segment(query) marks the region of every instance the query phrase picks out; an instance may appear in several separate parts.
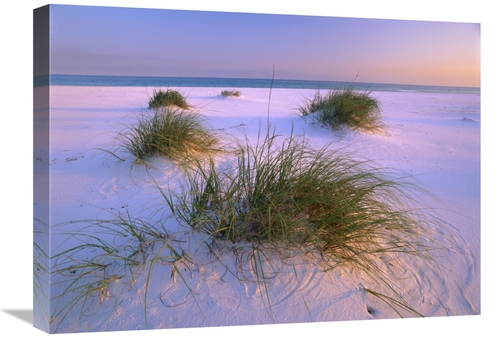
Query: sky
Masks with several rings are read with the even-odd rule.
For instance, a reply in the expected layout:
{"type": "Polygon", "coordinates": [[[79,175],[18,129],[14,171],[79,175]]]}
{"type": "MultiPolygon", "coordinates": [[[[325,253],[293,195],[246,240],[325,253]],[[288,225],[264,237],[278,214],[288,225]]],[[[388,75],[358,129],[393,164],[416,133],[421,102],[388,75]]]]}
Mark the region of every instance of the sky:
{"type": "Polygon", "coordinates": [[[278,79],[301,79],[325,81],[352,81],[382,83],[464,86],[480,87],[480,23],[441,22],[311,16],[203,11],[56,5],[51,5],[50,21],[51,73],[57,74],[219,77],[268,78],[274,76],[278,79]]]}

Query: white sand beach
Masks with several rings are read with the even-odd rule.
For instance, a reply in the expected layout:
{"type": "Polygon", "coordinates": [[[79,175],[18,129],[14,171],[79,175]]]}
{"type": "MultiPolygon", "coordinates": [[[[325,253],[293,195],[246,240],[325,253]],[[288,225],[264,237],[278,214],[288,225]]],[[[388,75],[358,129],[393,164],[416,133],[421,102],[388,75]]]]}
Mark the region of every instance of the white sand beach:
{"type": "MultiPolygon", "coordinates": [[[[239,88],[242,97],[220,97],[222,88],[173,88],[187,96],[187,101],[205,119],[205,123],[229,144],[247,139],[254,145],[265,130],[268,113],[271,126],[280,134],[304,135],[311,145],[319,148],[326,145],[336,149],[347,148],[362,159],[368,159],[380,166],[394,169],[418,183],[428,193],[423,195],[429,216],[440,224],[435,240],[450,251],[441,251],[440,264],[422,266],[411,258],[398,261],[398,268],[404,270],[404,280],[397,282],[405,288],[408,300],[425,317],[477,316],[481,314],[480,289],[481,258],[480,251],[480,96],[473,94],[450,94],[403,92],[371,92],[380,102],[384,132],[377,134],[348,130],[335,132],[309,122],[298,114],[297,107],[314,96],[315,90],[301,89],[263,89],[239,88]]],[[[113,282],[109,287],[95,292],[85,303],[74,307],[57,320],[57,332],[74,332],[182,328],[345,321],[399,318],[398,314],[378,298],[363,291],[370,283],[347,266],[325,272],[313,265],[301,264],[293,272],[289,266],[282,266],[282,272],[264,284],[239,280],[223,267],[234,263],[229,254],[223,257],[226,261],[211,261],[206,252],[192,244],[188,256],[206,263],[194,269],[182,268],[176,275],[171,266],[159,264],[149,271],[149,265],[113,282]]],[[[117,135],[135,121],[138,114],[147,113],[147,102],[154,89],[139,87],[75,87],[51,86],[51,124],[50,155],[34,148],[34,160],[50,166],[52,245],[52,255],[86,242],[84,238],[75,236],[88,221],[128,214],[131,218],[156,221],[169,215],[156,185],[168,190],[178,186],[181,176],[171,161],[159,158],[153,160],[151,168],[132,164],[132,158],[118,147],[117,135]],[[123,161],[108,153],[114,151],[123,161]]],[[[36,216],[48,205],[35,205],[36,216]]],[[[54,303],[55,308],[63,308],[66,300],[54,303]]],[[[169,220],[167,226],[175,229],[175,220],[169,220]]],[[[430,318],[404,320],[426,321],[430,318]]],[[[61,292],[55,284],[53,292],[61,292]]],[[[100,236],[97,229],[92,235],[100,236]]]]}

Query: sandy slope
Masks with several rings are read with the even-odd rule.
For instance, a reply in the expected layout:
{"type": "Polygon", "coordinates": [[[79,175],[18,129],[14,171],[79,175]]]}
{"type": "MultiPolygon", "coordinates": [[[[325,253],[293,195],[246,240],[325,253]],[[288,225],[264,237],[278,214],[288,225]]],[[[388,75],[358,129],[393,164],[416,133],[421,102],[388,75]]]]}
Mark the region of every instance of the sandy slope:
{"type": "MultiPolygon", "coordinates": [[[[256,143],[260,128],[266,128],[268,108],[271,123],[279,133],[305,134],[312,145],[319,147],[331,142],[333,148],[347,147],[361,158],[373,160],[381,166],[397,169],[404,175],[412,175],[433,197],[425,195],[426,203],[434,209],[428,213],[444,227],[437,229],[435,240],[452,249],[439,259],[443,266],[400,258],[381,257],[381,262],[397,263],[397,268],[406,279],[400,283],[415,306],[424,316],[476,315],[480,313],[480,111],[479,95],[471,95],[373,92],[382,104],[383,121],[387,126],[384,134],[370,135],[346,130],[334,133],[318,126],[311,125],[298,116],[295,109],[314,94],[313,90],[273,89],[269,102],[269,89],[243,89],[241,98],[223,98],[219,96],[221,88],[179,88],[207,121],[230,144],[245,137],[256,143]]],[[[155,265],[147,288],[148,265],[134,275],[127,274],[87,302],[83,315],[79,306],[67,315],[58,329],[62,332],[136,329],[330,321],[397,317],[396,313],[379,300],[362,290],[372,282],[347,266],[326,273],[298,258],[293,265],[280,265],[282,273],[264,284],[247,281],[259,279],[249,268],[249,262],[239,262],[246,272],[242,279],[235,278],[223,265],[235,261],[232,253],[224,254],[218,262],[196,245],[184,244],[183,248],[204,265],[179,264],[179,275],[171,265],[155,265]]],[[[153,89],[108,87],[51,87],[51,153],[48,157],[34,149],[36,160],[51,163],[51,221],[53,225],[78,220],[111,219],[126,212],[135,218],[158,220],[166,215],[157,186],[176,188],[183,177],[167,160],[157,159],[149,170],[142,166],[131,167],[126,153],[116,152],[127,161],[121,162],[101,149],[117,150],[116,135],[144,111],[153,89]]],[[[81,243],[66,232],[77,233],[87,221],[55,227],[52,255],[81,243]]],[[[174,232],[178,224],[169,219],[164,225],[174,232]]],[[[158,251],[150,247],[146,254],[152,255],[158,251]]],[[[120,270],[121,266],[117,264],[108,268],[120,270]]],[[[53,291],[60,292],[56,284],[53,291]]]]}

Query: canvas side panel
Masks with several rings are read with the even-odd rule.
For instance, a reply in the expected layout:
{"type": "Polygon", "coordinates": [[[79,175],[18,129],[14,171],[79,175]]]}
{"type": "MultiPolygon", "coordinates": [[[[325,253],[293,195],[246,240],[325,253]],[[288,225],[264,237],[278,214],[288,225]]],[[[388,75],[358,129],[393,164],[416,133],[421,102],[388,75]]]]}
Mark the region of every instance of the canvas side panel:
{"type": "Polygon", "coordinates": [[[49,84],[50,64],[50,6],[44,6],[33,11],[33,92],[33,150],[34,154],[33,167],[33,194],[34,198],[33,247],[33,326],[49,333],[50,311],[50,235],[50,197],[50,150],[49,145],[50,121],[49,102],[50,88],[49,84]]]}

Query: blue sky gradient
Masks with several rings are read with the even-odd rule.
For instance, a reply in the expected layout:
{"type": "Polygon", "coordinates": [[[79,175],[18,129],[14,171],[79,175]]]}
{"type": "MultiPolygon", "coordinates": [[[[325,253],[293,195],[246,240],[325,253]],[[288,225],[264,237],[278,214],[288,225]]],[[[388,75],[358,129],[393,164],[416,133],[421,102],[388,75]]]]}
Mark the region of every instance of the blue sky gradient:
{"type": "Polygon", "coordinates": [[[154,9],[81,6],[51,5],[51,73],[56,74],[228,77],[259,78],[270,78],[275,67],[275,78],[338,81],[352,81],[359,72],[358,82],[464,86],[480,86],[480,25],[476,23],[464,23],[346,18],[268,14],[234,13],[154,9]]]}

